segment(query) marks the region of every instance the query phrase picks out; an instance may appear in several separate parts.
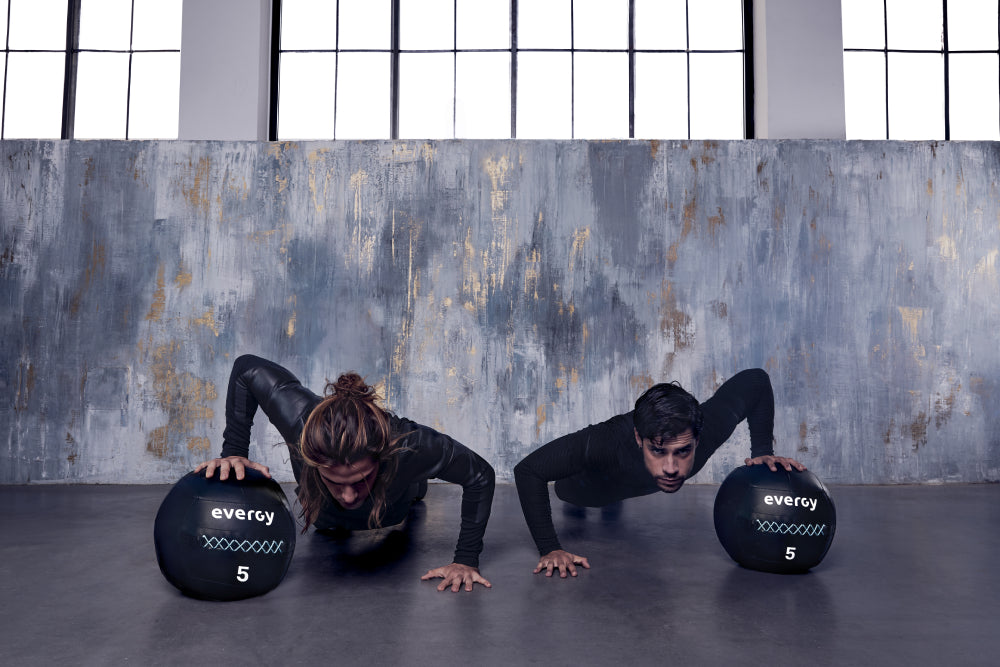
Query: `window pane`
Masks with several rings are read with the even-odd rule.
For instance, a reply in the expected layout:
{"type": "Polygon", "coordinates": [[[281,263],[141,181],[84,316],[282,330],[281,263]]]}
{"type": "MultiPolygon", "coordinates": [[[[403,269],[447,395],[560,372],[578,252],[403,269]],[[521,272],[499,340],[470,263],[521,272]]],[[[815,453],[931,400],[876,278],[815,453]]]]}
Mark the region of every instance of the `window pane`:
{"type": "Polygon", "coordinates": [[[33,49],[66,50],[67,0],[10,0],[9,37],[9,49],[33,49]]]}
{"type": "Polygon", "coordinates": [[[909,54],[889,53],[888,101],[889,105],[889,138],[903,140],[944,139],[943,54],[909,54]]]}
{"type": "Polygon", "coordinates": [[[4,122],[4,139],[22,138],[61,138],[61,129],[63,86],[65,55],[61,53],[9,53],[8,57],[4,122]]]}
{"type": "Polygon", "coordinates": [[[454,0],[400,0],[400,21],[399,26],[400,48],[404,50],[433,50],[452,49],[454,44],[454,0]]]}
{"type": "Polygon", "coordinates": [[[553,139],[571,138],[571,58],[569,53],[519,53],[518,58],[517,104],[516,117],[518,138],[553,139]]]}
{"type": "Polygon", "coordinates": [[[384,53],[340,53],[337,85],[338,93],[336,139],[389,139],[389,55],[384,53]]]}
{"type": "MultiPolygon", "coordinates": [[[[996,54],[951,54],[950,59],[950,135],[952,140],[1000,140],[1000,72],[1000,62],[996,54]]],[[[952,6],[949,1],[949,13],[952,6]]]]}
{"type": "Polygon", "coordinates": [[[281,7],[280,41],[282,50],[306,50],[313,49],[334,50],[337,46],[336,2],[325,0],[282,0],[281,7]]]}
{"type": "Polygon", "coordinates": [[[620,49],[624,50],[628,48],[628,0],[574,0],[573,7],[574,35],[574,49],[620,49]]]}
{"type": "Polygon", "coordinates": [[[949,50],[996,50],[998,46],[998,6],[996,2],[986,2],[982,0],[948,0],[948,16],[949,50]]]}
{"type": "Polygon", "coordinates": [[[74,126],[74,137],[78,139],[95,139],[99,138],[122,139],[126,138],[126,115],[128,107],[128,77],[129,55],[125,53],[85,53],[79,53],[74,126]]]}
{"type": "Polygon", "coordinates": [[[283,53],[281,57],[279,68],[279,94],[278,137],[283,140],[290,139],[334,139],[334,130],[336,53],[283,53]]]}
{"type": "Polygon", "coordinates": [[[132,55],[128,138],[133,139],[176,139],[178,135],[180,54],[176,53],[137,53],[132,55]]]}
{"type": "Polygon", "coordinates": [[[400,74],[399,83],[399,137],[428,139],[449,138],[454,136],[453,126],[454,110],[453,100],[454,72],[453,68],[454,58],[451,53],[426,53],[422,54],[401,54],[399,61],[400,74]]]}
{"type": "Polygon", "coordinates": [[[885,44],[884,6],[882,0],[841,0],[843,40],[843,48],[860,49],[883,49],[885,44]]]}
{"type": "Polygon", "coordinates": [[[574,138],[628,138],[628,55],[624,53],[584,53],[576,53],[574,73],[575,78],[574,138]]]}
{"type": "Polygon", "coordinates": [[[462,49],[476,48],[481,49],[510,49],[510,0],[457,0],[457,48],[462,49]]]}
{"type": "Polygon", "coordinates": [[[846,134],[847,139],[887,140],[886,121],[886,96],[885,55],[881,53],[852,53],[844,54],[844,63],[846,134]]]}
{"type": "MultiPolygon", "coordinates": [[[[132,7],[131,0],[82,0],[80,11],[79,47],[83,49],[128,50],[130,45],[132,7]]],[[[124,122],[120,133],[124,137],[124,122]]]]}
{"type": "Polygon", "coordinates": [[[567,49],[571,47],[570,22],[570,15],[571,0],[533,0],[529,2],[521,2],[518,6],[518,48],[552,48],[567,49]]]}
{"type": "Polygon", "coordinates": [[[942,12],[943,7],[942,0],[886,0],[888,49],[919,49],[942,50],[943,17],[942,12]]]}
{"type": "Polygon", "coordinates": [[[686,49],[687,44],[685,10],[685,0],[635,0],[635,48],[640,49],[686,49]]]}
{"type": "Polygon", "coordinates": [[[640,53],[636,55],[635,79],[634,130],[635,138],[658,139],[687,139],[687,57],[683,54],[648,54],[640,53]]]}
{"type": "Polygon", "coordinates": [[[743,35],[742,4],[741,0],[698,0],[694,2],[688,2],[690,47],[692,50],[715,49],[723,49],[738,50],[743,48],[743,35]]]}
{"type": "Polygon", "coordinates": [[[390,0],[339,0],[339,49],[389,49],[391,20],[390,13],[390,0]]]}
{"type": "Polygon", "coordinates": [[[719,54],[691,54],[690,59],[690,95],[691,139],[742,139],[744,135],[743,126],[743,58],[741,53],[723,53],[719,54]]]}
{"type": "Polygon", "coordinates": [[[511,123],[510,108],[510,55],[506,53],[460,53],[457,57],[456,109],[455,134],[456,138],[510,138],[511,123]]]}
{"type": "Polygon", "coordinates": [[[140,50],[167,49],[179,50],[181,46],[181,34],[182,0],[135,0],[132,43],[132,48],[140,50]]]}
{"type": "MultiPolygon", "coordinates": [[[[0,0],[0,44],[6,47],[7,41],[7,22],[8,16],[7,7],[8,3],[0,0]]],[[[5,67],[5,64],[0,64],[0,67],[5,67]]]]}

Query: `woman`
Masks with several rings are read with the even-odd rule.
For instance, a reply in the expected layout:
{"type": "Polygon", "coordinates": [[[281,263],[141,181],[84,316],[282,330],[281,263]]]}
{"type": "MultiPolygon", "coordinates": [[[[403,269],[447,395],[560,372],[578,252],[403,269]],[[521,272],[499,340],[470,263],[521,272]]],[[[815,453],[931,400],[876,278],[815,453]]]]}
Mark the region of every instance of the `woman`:
{"type": "Polygon", "coordinates": [[[306,388],[286,368],[257,356],[243,355],[236,360],[230,378],[226,403],[226,420],[221,457],[200,464],[194,472],[204,471],[209,478],[217,468],[221,479],[226,479],[232,470],[240,480],[248,467],[270,476],[268,466],[248,460],[251,427],[258,405],[288,444],[306,531],[311,524],[321,531],[360,530],[396,525],[405,519],[413,502],[422,498],[431,477],[463,485],[461,528],[453,563],[429,570],[421,580],[443,578],[437,589],[472,590],[474,582],[489,588],[491,584],[477,570],[494,491],[494,471],[489,464],[474,452],[444,434],[393,414],[376,405],[377,393],[355,373],[342,374],[335,383],[327,383],[323,399],[306,388]]]}

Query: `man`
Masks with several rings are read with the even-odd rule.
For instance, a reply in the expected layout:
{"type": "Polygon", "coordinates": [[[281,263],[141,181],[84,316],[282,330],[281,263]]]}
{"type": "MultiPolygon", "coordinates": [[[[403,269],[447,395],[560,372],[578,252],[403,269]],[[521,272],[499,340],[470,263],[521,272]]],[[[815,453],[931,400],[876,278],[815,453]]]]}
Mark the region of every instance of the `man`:
{"type": "Polygon", "coordinates": [[[674,493],[706,464],[709,457],[729,438],[739,423],[746,418],[750,432],[751,452],[746,465],[765,464],[775,471],[778,464],[787,469],[805,470],[805,466],[792,459],[773,455],[774,397],[768,374],[760,369],[742,371],[722,385],[712,398],[700,405],[694,397],[677,384],[656,384],[637,399],[634,410],[552,441],[525,457],[513,470],[522,509],[541,558],[534,572],[545,570],[548,577],[558,570],[560,577],[577,576],[577,565],[590,569],[588,558],[563,550],[552,523],[547,482],[555,481],[555,494],[565,502],[582,507],[604,507],[627,499],[657,492],[674,493]]]}

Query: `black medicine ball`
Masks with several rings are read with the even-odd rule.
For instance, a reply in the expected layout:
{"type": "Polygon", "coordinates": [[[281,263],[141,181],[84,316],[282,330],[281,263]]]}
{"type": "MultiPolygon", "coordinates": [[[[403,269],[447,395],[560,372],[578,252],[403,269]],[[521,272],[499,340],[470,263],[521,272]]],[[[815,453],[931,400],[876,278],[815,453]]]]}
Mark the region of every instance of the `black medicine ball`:
{"type": "Polygon", "coordinates": [[[248,468],[244,480],[237,480],[233,472],[225,482],[218,479],[218,472],[206,479],[203,472],[187,474],[176,483],[161,504],[155,520],[154,539],[159,567],[168,581],[187,595],[202,599],[230,601],[261,595],[276,587],[284,577],[293,555],[296,529],[285,494],[278,483],[248,468]]]}
{"type": "Polygon", "coordinates": [[[834,537],[836,518],[834,504],[824,484],[812,472],[787,471],[779,466],[777,472],[772,472],[767,465],[740,466],[727,476],[717,494],[714,507],[714,521],[717,535],[722,545],[733,560],[747,568],[776,573],[802,573],[819,564],[826,554],[834,537]]]}

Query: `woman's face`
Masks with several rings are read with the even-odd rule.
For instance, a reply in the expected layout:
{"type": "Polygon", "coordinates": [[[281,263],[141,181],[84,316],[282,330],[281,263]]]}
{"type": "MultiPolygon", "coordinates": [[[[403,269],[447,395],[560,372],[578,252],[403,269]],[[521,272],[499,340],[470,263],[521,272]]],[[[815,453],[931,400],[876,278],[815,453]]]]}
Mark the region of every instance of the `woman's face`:
{"type": "Polygon", "coordinates": [[[317,468],[323,482],[335,500],[345,509],[356,509],[361,506],[370,493],[378,471],[378,464],[373,458],[366,458],[356,462],[327,466],[321,466],[317,468]]]}

